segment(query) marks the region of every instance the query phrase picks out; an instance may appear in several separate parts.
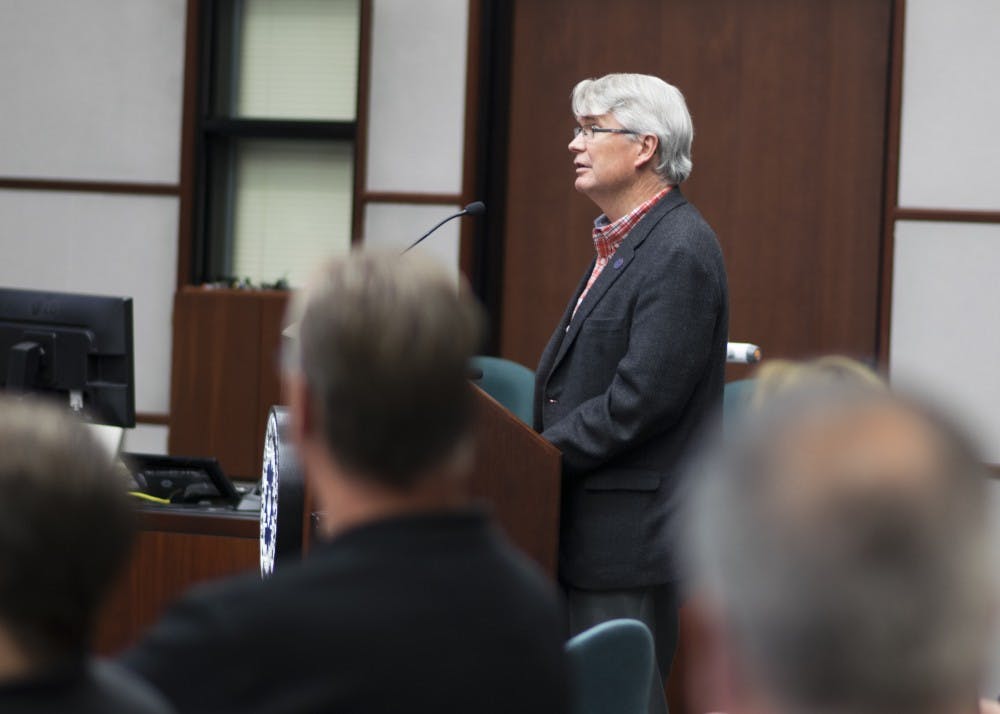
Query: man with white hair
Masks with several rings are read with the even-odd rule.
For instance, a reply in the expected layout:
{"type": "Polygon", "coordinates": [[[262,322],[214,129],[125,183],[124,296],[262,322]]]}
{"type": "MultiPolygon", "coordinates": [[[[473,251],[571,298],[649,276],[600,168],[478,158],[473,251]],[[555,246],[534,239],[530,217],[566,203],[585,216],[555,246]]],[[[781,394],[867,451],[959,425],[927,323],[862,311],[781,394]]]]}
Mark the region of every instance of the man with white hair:
{"type": "Polygon", "coordinates": [[[926,410],[868,388],[798,391],[780,398],[694,472],[686,527],[696,604],[717,651],[706,653],[705,661],[716,663],[717,705],[732,713],[935,714],[975,710],[995,602],[994,566],[989,559],[987,478],[976,454],[956,430],[926,410]]]}
{"type": "Polygon", "coordinates": [[[659,674],[653,684],[651,711],[665,711],[662,681],[669,671],[677,636],[677,574],[672,533],[681,461],[686,450],[721,403],[728,327],[727,281],[720,248],[712,230],[678,188],[691,172],[692,122],[681,92],[657,77],[633,74],[614,74],[580,82],[572,92],[572,110],[577,122],[570,148],[576,172],[575,187],[602,209],[591,234],[596,251],[541,358],[536,377],[535,428],[563,452],[564,469],[559,574],[566,593],[573,633],[613,618],[630,617],[644,621],[654,633],[659,674]]]}

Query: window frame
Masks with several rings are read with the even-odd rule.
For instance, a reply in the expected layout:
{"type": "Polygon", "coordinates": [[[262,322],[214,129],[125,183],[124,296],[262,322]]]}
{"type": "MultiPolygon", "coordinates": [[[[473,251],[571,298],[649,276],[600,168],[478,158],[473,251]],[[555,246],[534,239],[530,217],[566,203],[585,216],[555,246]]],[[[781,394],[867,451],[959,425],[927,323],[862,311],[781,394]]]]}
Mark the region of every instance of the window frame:
{"type": "Polygon", "coordinates": [[[231,253],[236,145],[243,139],[266,139],[286,141],[325,141],[350,143],[353,151],[353,185],[350,224],[351,244],[360,242],[360,212],[366,155],[365,146],[368,88],[367,83],[371,41],[371,0],[359,0],[359,33],[355,121],[243,118],[231,116],[230,110],[236,72],[237,36],[244,0],[195,0],[189,4],[189,11],[198,12],[197,96],[193,119],[193,153],[194,175],[190,191],[190,226],[182,227],[178,281],[179,285],[213,282],[221,278],[222,267],[229,261],[231,253]]]}

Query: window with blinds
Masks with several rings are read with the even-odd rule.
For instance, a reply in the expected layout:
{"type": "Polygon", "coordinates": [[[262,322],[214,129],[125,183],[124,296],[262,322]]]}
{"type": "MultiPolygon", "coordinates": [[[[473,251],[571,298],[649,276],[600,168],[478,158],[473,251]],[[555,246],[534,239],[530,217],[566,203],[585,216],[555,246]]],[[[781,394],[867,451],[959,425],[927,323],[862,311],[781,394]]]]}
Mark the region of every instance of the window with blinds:
{"type": "Polygon", "coordinates": [[[210,86],[202,126],[204,154],[202,183],[206,198],[200,220],[201,250],[196,256],[195,280],[237,279],[270,285],[282,280],[292,287],[301,285],[314,265],[324,257],[350,250],[354,171],[354,149],[360,34],[361,0],[213,0],[212,66],[206,68],[210,86]]]}
{"type": "Polygon", "coordinates": [[[321,257],[349,251],[353,182],[352,147],[344,142],[248,140],[240,144],[236,162],[232,266],[234,275],[251,277],[257,283],[274,283],[282,279],[292,286],[302,285],[321,257]]]}

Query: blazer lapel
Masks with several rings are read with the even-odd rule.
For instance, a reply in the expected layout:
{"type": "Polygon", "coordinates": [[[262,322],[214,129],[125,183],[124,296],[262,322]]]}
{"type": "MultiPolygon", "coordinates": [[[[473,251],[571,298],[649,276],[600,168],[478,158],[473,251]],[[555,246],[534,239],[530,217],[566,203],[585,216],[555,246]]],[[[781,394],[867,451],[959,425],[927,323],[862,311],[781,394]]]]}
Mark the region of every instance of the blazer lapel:
{"type": "Polygon", "coordinates": [[[595,261],[592,261],[579,283],[559,322],[541,356],[536,374],[543,376],[545,382],[551,370],[557,352],[566,338],[566,332],[573,314],[573,309],[581,294],[585,288],[593,269],[595,261]]]}
{"type": "Polygon", "coordinates": [[[583,324],[593,309],[610,287],[627,268],[631,262],[634,255],[634,250],[625,247],[623,242],[593,285],[569,323],[566,334],[553,361],[553,370],[557,367],[576,338],[583,324]]]}
{"type": "Polygon", "coordinates": [[[575,290],[573,296],[542,354],[536,372],[536,378],[534,398],[534,427],[537,431],[541,431],[541,414],[543,394],[551,374],[556,354],[565,340],[567,327],[572,317],[573,309],[580,295],[584,289],[594,266],[593,260],[575,290]]]}
{"type": "Polygon", "coordinates": [[[686,202],[678,187],[674,187],[632,230],[624,240],[585,297],[574,316],[573,309],[589,276],[589,271],[568,307],[561,326],[569,319],[568,328],[549,369],[546,375],[551,374],[563,359],[579,332],[582,325],[594,308],[614,283],[627,269],[632,262],[636,251],[659,221],[671,211],[686,202]]]}

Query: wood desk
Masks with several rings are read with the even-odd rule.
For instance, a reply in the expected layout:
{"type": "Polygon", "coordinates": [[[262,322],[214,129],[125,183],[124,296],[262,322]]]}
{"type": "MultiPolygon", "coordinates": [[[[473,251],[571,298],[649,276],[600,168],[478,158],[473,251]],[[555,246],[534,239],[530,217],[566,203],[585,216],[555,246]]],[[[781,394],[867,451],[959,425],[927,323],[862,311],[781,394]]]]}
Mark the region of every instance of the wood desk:
{"type": "Polygon", "coordinates": [[[113,588],[98,621],[94,650],[105,655],[115,654],[134,642],[146,628],[157,620],[165,609],[193,584],[244,571],[255,571],[259,566],[259,517],[257,513],[216,510],[185,510],[141,508],[140,524],[131,558],[119,580],[113,588]]]}

